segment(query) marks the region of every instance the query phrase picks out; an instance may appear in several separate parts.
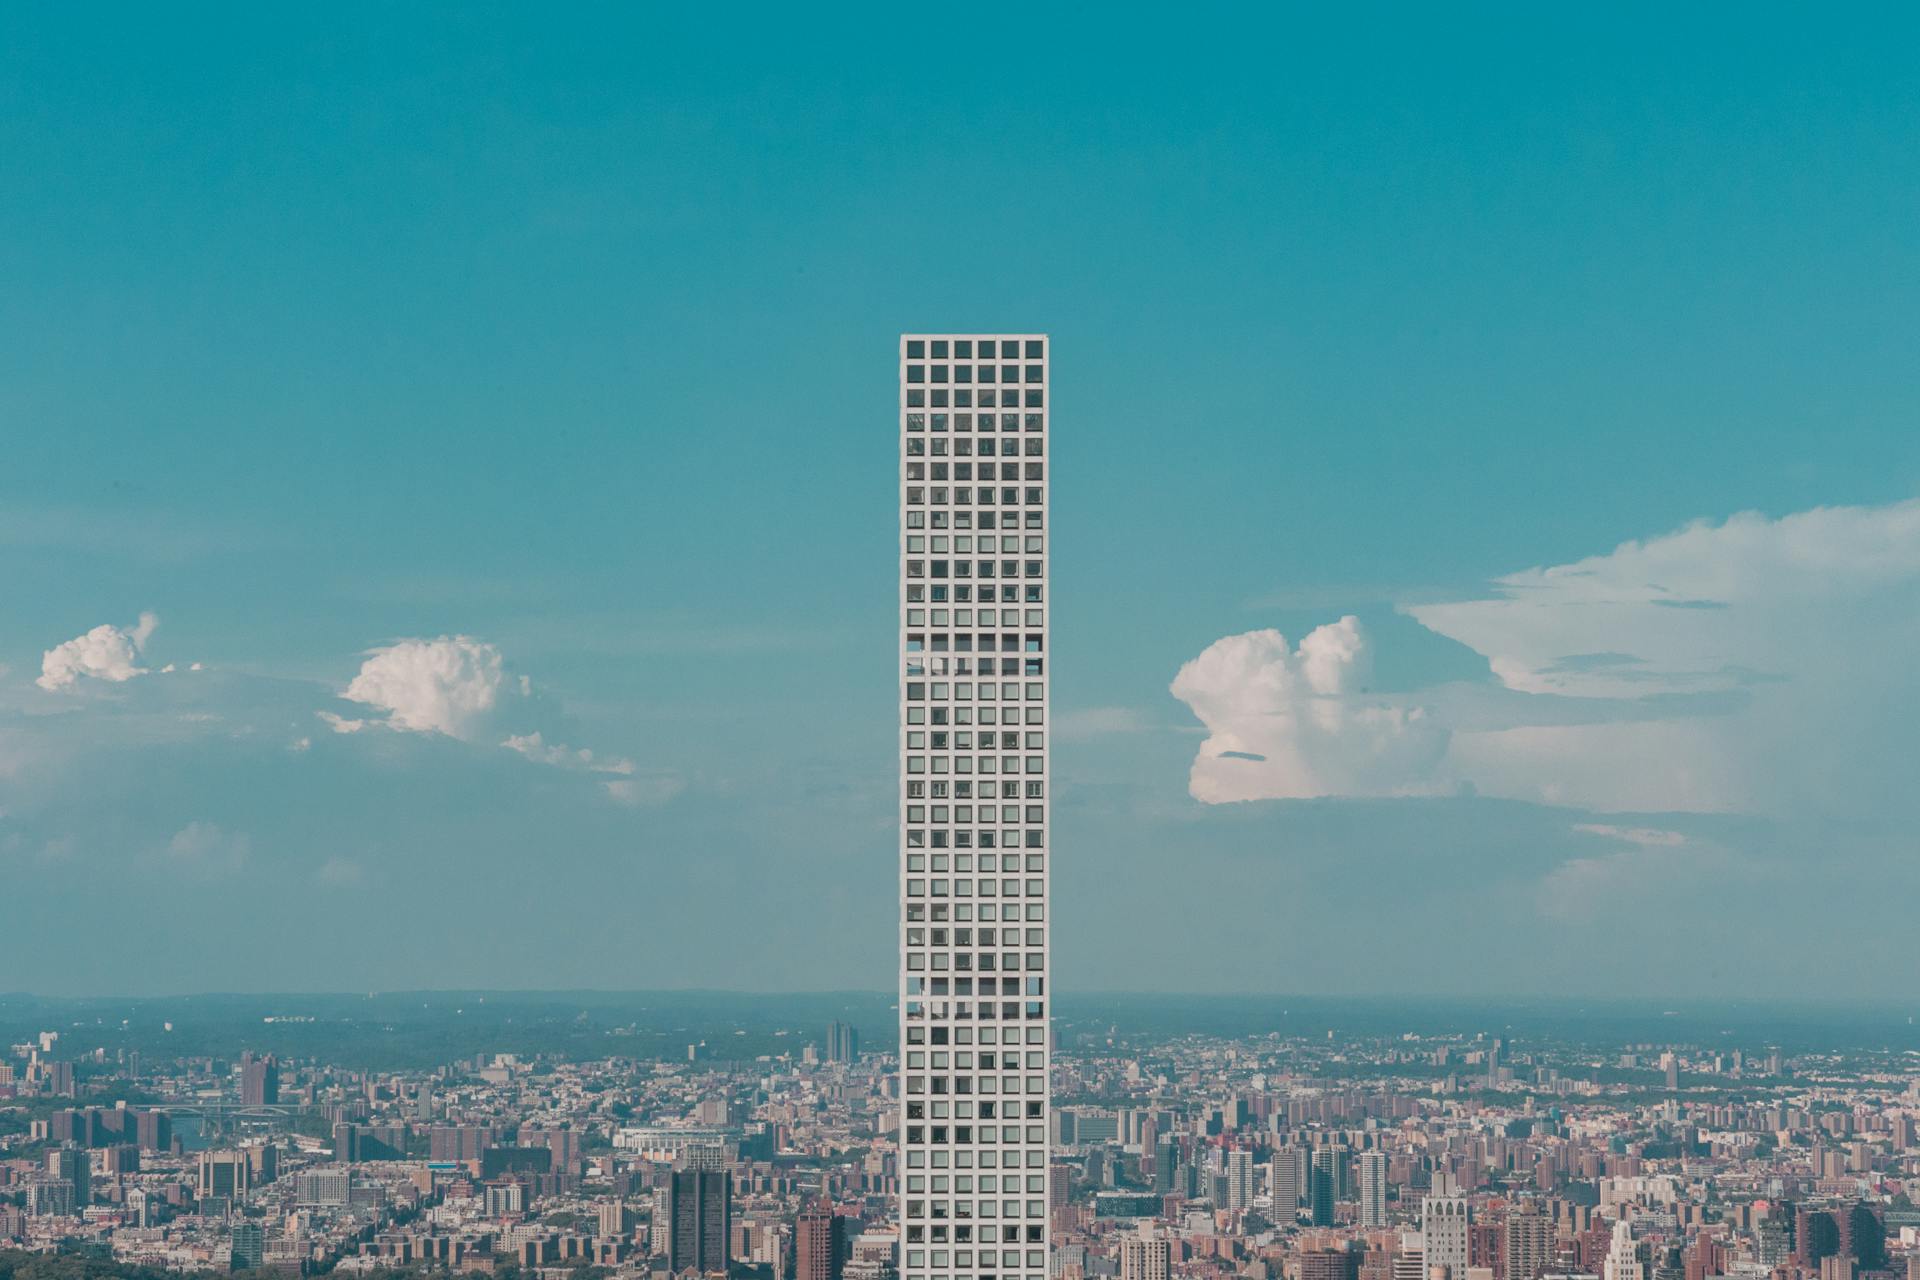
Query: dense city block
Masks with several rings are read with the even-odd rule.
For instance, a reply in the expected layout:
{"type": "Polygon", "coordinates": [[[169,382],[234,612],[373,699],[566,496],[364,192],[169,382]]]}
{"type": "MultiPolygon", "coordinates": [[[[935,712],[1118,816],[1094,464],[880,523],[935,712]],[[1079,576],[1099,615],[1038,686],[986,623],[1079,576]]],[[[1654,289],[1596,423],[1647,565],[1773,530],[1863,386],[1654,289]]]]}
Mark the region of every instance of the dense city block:
{"type": "MultiPolygon", "coordinates": [[[[1128,1026],[1087,1015],[1056,1024],[1050,1074],[1049,1273],[1060,1280],[1559,1280],[1708,1280],[1904,1280],[1920,1274],[1920,1064],[1908,1048],[1823,1050],[1769,1036],[1762,1020],[1732,1032],[1650,1025],[1608,1042],[1538,1024],[1523,1030],[1442,1030],[1431,1014],[1398,1031],[1378,1012],[1359,1030],[1212,1028],[1202,1003],[1182,1022],[1141,1003],[1128,1026]]],[[[48,1026],[8,1046],[0,1063],[0,1247],[23,1256],[167,1269],[733,1275],[778,1280],[890,1280],[906,1251],[898,1204],[923,1204],[920,1227],[955,1248],[974,1237],[983,1198],[1026,1199],[1025,1175],[988,1170],[959,1142],[912,1169],[900,1158],[901,1087],[884,1000],[865,999],[866,1027],[841,1018],[802,1028],[762,1021],[636,1054],[637,1028],[579,1012],[566,1053],[471,1051],[433,1064],[358,1066],[285,1046],[322,1038],[296,1014],[261,1018],[224,1053],[208,1053],[203,1030],[180,1057],[96,1019],[48,1026]]],[[[341,1057],[380,1060],[377,1041],[340,1023],[341,1057]]],[[[506,1035],[519,1014],[448,1036],[506,1035]]]]}

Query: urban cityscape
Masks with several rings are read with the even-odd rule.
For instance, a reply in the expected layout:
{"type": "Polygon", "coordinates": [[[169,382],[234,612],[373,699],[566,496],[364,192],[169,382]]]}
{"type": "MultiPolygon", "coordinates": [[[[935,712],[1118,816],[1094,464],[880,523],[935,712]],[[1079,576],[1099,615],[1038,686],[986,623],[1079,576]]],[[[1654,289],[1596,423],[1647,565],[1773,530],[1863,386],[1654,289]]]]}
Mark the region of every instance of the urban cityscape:
{"type": "MultiPolygon", "coordinates": [[[[902,1075],[884,998],[866,997],[819,1026],[746,1025],[642,1057],[621,1050],[634,1029],[600,1010],[576,1014],[569,1053],[472,1052],[423,1068],[381,1068],[246,1048],[169,1058],[162,1034],[139,1039],[90,1008],[8,1046],[0,1075],[0,1239],[10,1249],[169,1270],[372,1273],[444,1271],[571,1277],[719,1274],[780,1280],[890,1280],[917,1241],[959,1252],[1036,1200],[1047,1204],[1048,1275],[1059,1280],[1410,1280],[1705,1280],[1863,1280],[1920,1275],[1920,1047],[1824,1049],[1752,1015],[1709,1033],[1605,1043],[1564,1029],[1578,1018],[1513,1029],[1432,1030],[1447,1014],[1376,1011],[1361,1030],[1234,1034],[1152,1028],[1174,1016],[1123,1001],[1075,1015],[1052,1047],[1045,1168],[1011,1174],[959,1154],[916,1169],[901,1131],[902,1075]]],[[[262,1044],[331,1033],[353,1057],[391,1057],[369,1028],[299,998],[249,1001],[262,1044]]],[[[1626,1035],[1661,1032],[1663,1017],[1649,1011],[1626,1035]]],[[[0,1013],[10,1028],[29,1015],[12,1001],[0,1013]]]]}
{"type": "Polygon", "coordinates": [[[1866,14],[1803,6],[958,6],[568,4],[133,5],[12,5],[0,30],[0,965],[0,1280],[1920,1280],[1920,671],[1919,7],[1866,14]]]}

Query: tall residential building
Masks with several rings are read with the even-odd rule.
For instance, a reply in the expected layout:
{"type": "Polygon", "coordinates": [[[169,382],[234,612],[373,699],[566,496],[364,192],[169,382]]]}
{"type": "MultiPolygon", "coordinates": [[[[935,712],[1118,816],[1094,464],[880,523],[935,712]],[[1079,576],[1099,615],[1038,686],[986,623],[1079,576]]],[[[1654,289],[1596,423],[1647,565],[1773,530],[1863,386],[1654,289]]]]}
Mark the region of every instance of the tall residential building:
{"type": "Polygon", "coordinates": [[[841,1280],[843,1261],[845,1257],[845,1219],[820,1206],[802,1210],[796,1219],[794,1280],[841,1280]]]}
{"type": "Polygon", "coordinates": [[[1452,1178],[1445,1178],[1444,1189],[1441,1175],[1436,1175],[1435,1193],[1425,1197],[1422,1206],[1422,1231],[1425,1261],[1429,1277],[1437,1267],[1446,1266],[1448,1280],[1465,1280],[1470,1258],[1469,1212],[1467,1198],[1452,1189],[1452,1178]]]}
{"type": "Polygon", "coordinates": [[[479,1160],[486,1149],[500,1141],[500,1131],[492,1126],[465,1125],[461,1126],[433,1126],[428,1131],[430,1160],[441,1161],[479,1160]]]}
{"type": "Polygon", "coordinates": [[[91,1203],[91,1160],[86,1150],[73,1145],[65,1145],[48,1153],[47,1164],[49,1175],[72,1188],[73,1213],[77,1213],[91,1203]]]}
{"type": "Polygon", "coordinates": [[[1312,1151],[1308,1197],[1311,1223],[1316,1226],[1329,1226],[1334,1224],[1334,1209],[1345,1183],[1348,1153],[1345,1148],[1333,1145],[1317,1147],[1312,1151]]]}
{"type": "Polygon", "coordinates": [[[167,1151],[172,1143],[171,1118],[166,1112],[144,1110],[135,1115],[135,1139],[143,1151],[167,1151]]]}
{"type": "Polygon", "coordinates": [[[1255,1193],[1254,1169],[1252,1151],[1244,1149],[1236,1149],[1226,1154],[1227,1193],[1226,1207],[1231,1210],[1244,1210],[1252,1204],[1255,1193]]]}
{"type": "Polygon", "coordinates": [[[241,1221],[234,1225],[231,1233],[230,1268],[234,1270],[260,1267],[264,1257],[264,1228],[258,1221],[241,1221]]]}
{"type": "Polygon", "coordinates": [[[1305,1146],[1284,1146],[1275,1148],[1271,1164],[1269,1182],[1274,1221],[1281,1225],[1289,1225],[1297,1218],[1299,1208],[1307,1193],[1310,1183],[1310,1153],[1305,1146]]]}
{"type": "Polygon", "coordinates": [[[81,1207],[75,1204],[74,1183],[55,1177],[42,1177],[28,1182],[25,1188],[27,1214],[32,1217],[59,1216],[72,1216],[81,1213],[81,1207]]]}
{"type": "Polygon", "coordinates": [[[1071,1199],[1073,1167],[1063,1162],[1052,1162],[1047,1169],[1049,1204],[1056,1209],[1068,1205],[1071,1199]]]}
{"type": "Polygon", "coordinates": [[[1045,1280],[1048,1270],[1049,887],[1047,504],[1050,341],[1043,335],[909,335],[900,341],[901,585],[901,923],[900,1008],[903,1271],[904,1280],[1045,1280]],[[946,1190],[947,1169],[970,1169],[973,1191],[946,1190]]]}
{"type": "Polygon", "coordinates": [[[1536,1202],[1527,1202],[1509,1211],[1504,1226],[1502,1257],[1504,1263],[1502,1280],[1536,1280],[1552,1266],[1554,1261],[1554,1227],[1551,1219],[1541,1212],[1536,1202]]]}
{"type": "Polygon", "coordinates": [[[247,1162],[249,1186],[255,1188],[267,1186],[277,1180],[279,1146],[271,1141],[253,1140],[242,1145],[240,1153],[247,1162]]]}
{"type": "Polygon", "coordinates": [[[678,1169],[661,1174],[656,1185],[653,1252],[666,1255],[670,1272],[726,1272],[730,1266],[731,1182],[729,1173],[692,1169],[678,1169]]]}
{"type": "Polygon", "coordinates": [[[1180,1160],[1178,1141],[1174,1134],[1162,1134],[1157,1136],[1153,1148],[1153,1185],[1156,1193],[1164,1195],[1173,1191],[1175,1173],[1180,1160]]]}
{"type": "Polygon", "coordinates": [[[279,1071],[276,1059],[271,1054],[264,1058],[256,1058],[250,1053],[245,1053],[241,1061],[241,1102],[249,1106],[271,1105],[279,1103],[279,1071]]]}
{"type": "Polygon", "coordinates": [[[1171,1280],[1171,1241],[1143,1234],[1121,1238],[1119,1248],[1120,1280],[1171,1280]]]}
{"type": "Polygon", "coordinates": [[[1367,1150],[1360,1154],[1357,1161],[1358,1181],[1359,1223],[1362,1227],[1380,1227],[1387,1223],[1387,1158],[1384,1152],[1377,1150],[1367,1150]]]}

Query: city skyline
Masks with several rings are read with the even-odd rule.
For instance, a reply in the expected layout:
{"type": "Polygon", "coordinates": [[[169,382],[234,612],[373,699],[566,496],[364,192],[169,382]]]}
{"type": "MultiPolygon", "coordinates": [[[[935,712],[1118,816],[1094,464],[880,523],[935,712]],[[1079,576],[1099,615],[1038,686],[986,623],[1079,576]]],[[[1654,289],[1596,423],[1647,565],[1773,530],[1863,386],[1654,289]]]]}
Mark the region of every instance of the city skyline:
{"type": "Polygon", "coordinates": [[[1059,686],[1049,688],[1048,827],[1063,846],[1047,971],[1077,991],[1907,1000],[1915,895],[1911,640],[1920,621],[1920,374],[1907,354],[1920,113],[1908,13],[1855,27],[1788,17],[1547,13],[1512,20],[1259,13],[1232,30],[1030,14],[984,70],[933,15],[764,13],[730,33],[695,13],[378,13],[357,24],[262,11],[197,25],[128,7],[106,27],[54,10],[20,16],[0,57],[0,159],[30,176],[0,207],[0,907],[9,934],[3,987],[49,994],[526,988],[885,990],[895,969],[896,691],[877,673],[891,634],[888,362],[899,334],[1010,324],[1060,342],[1073,429],[1063,444],[1059,686]]]}
{"type": "MultiPolygon", "coordinates": [[[[895,1054],[860,1055],[838,1017],[736,1046],[642,1040],[616,1004],[528,1038],[530,1001],[480,1022],[465,1007],[404,1002],[402,1021],[434,1030],[433,1053],[395,1054],[395,1018],[250,1017],[157,1040],[44,1003],[0,1036],[0,1274],[121,1277],[268,1268],[290,1274],[554,1270],[584,1280],[726,1275],[741,1280],[893,1280],[918,1270],[912,1252],[912,1138],[901,1141],[895,1054]],[[300,1050],[261,1053],[262,1039],[290,1034],[300,1050]]],[[[1795,1048],[1778,1041],[1774,1020],[1535,1025],[1489,1034],[1424,1001],[1375,1027],[1323,1035],[1309,1026],[1231,1034],[1142,1021],[1142,1009],[1058,1025],[1045,1186],[1050,1276],[1083,1280],[1908,1280],[1920,1274],[1920,1105],[1909,1026],[1823,1035],[1795,1048]]],[[[977,1231],[993,1216],[953,1205],[943,1222],[977,1231]]],[[[801,1012],[798,1001],[771,1001],[760,1016],[801,1012]]],[[[956,1159],[943,1177],[984,1178],[956,1159]]]]}

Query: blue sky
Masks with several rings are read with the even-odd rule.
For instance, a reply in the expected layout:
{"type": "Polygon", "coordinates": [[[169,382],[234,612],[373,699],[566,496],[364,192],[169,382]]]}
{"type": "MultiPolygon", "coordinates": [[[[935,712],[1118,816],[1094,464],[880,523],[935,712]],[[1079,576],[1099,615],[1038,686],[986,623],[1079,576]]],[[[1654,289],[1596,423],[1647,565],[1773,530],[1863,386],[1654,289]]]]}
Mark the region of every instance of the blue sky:
{"type": "Polygon", "coordinates": [[[0,737],[0,889],[11,986],[48,992],[491,985],[887,987],[893,971],[893,339],[904,329],[1046,330],[1055,337],[1059,980],[1099,989],[1642,994],[1904,992],[1915,895],[1911,648],[1920,611],[1914,304],[1920,300],[1920,101],[1911,16],[1657,10],[1412,12],[734,10],[346,7],[16,14],[0,55],[0,737]]]}

